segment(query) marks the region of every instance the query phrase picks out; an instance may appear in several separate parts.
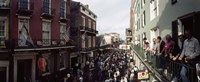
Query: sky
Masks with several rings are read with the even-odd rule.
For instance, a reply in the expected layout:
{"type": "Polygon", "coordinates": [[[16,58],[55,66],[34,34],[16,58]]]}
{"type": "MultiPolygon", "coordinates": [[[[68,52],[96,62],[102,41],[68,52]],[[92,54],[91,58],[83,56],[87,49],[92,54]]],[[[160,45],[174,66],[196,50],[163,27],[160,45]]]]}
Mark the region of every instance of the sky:
{"type": "Polygon", "coordinates": [[[109,33],[111,32],[115,32],[119,33],[121,38],[124,39],[125,39],[125,28],[129,28],[130,20],[130,0],[74,0],[72,1],[77,1],[82,3],[83,4],[87,4],[89,5],[89,9],[94,12],[97,16],[97,29],[99,32],[99,34],[109,33]]]}

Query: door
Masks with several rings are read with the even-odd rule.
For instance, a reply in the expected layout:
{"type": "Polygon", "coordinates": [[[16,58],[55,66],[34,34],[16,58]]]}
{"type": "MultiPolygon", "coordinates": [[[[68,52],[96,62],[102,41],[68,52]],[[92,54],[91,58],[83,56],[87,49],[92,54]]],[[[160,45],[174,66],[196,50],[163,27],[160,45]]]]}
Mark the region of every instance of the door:
{"type": "Polygon", "coordinates": [[[0,67],[0,81],[5,82],[7,82],[7,76],[6,78],[7,74],[7,68],[5,67],[0,67]]]}
{"type": "Polygon", "coordinates": [[[31,79],[32,75],[31,77],[32,73],[32,59],[28,59],[24,60],[18,60],[17,63],[17,82],[31,82],[31,81],[32,77],[31,79]]]}
{"type": "Polygon", "coordinates": [[[77,57],[73,57],[72,59],[71,57],[71,66],[75,71],[77,68],[76,64],[79,63],[77,61],[77,57]]]}
{"type": "Polygon", "coordinates": [[[0,61],[0,82],[8,82],[9,79],[8,78],[9,71],[8,66],[9,68],[9,62],[7,61],[0,61]]]}

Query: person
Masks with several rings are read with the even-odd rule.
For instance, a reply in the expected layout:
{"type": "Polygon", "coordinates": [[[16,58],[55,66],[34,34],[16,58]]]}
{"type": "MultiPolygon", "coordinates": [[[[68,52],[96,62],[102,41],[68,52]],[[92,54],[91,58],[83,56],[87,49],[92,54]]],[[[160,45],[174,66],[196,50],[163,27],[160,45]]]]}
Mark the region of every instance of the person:
{"type": "Polygon", "coordinates": [[[169,56],[170,54],[170,59],[174,61],[177,61],[175,60],[179,57],[180,53],[180,49],[178,45],[173,38],[171,41],[171,49],[169,53],[170,53],[169,56]]]}
{"type": "MultiPolygon", "coordinates": [[[[184,58],[186,62],[194,60],[200,53],[199,41],[197,39],[192,36],[191,31],[187,30],[185,32],[186,40],[184,41],[183,48],[182,52],[179,58],[179,60],[183,60],[183,58],[184,58]]],[[[186,75],[187,71],[186,67],[183,65],[181,69],[180,75],[182,80],[182,82],[189,82],[189,80],[186,75]]],[[[195,64],[191,62],[190,64],[195,64]]]]}
{"type": "Polygon", "coordinates": [[[157,41],[156,52],[157,50],[156,61],[158,62],[156,66],[158,66],[156,67],[160,69],[164,68],[163,63],[164,63],[162,58],[163,54],[162,56],[163,52],[161,51],[164,49],[165,43],[161,38],[160,36],[157,37],[157,41]]]}
{"type": "Polygon", "coordinates": [[[149,57],[150,54],[149,49],[150,51],[149,41],[148,43],[147,38],[144,38],[143,41],[143,48],[145,52],[144,54],[145,58],[144,61],[149,61],[150,63],[150,55],[149,57]]]}
{"type": "MultiPolygon", "coordinates": [[[[180,56],[180,52],[181,52],[180,49],[177,43],[176,43],[176,41],[173,39],[171,40],[171,44],[172,46],[171,46],[171,50],[170,50],[170,60],[172,60],[172,62],[174,61],[174,62],[177,62],[177,59],[180,56]]],[[[179,73],[179,67],[177,67],[176,65],[174,65],[174,63],[171,63],[170,66],[171,68],[173,68],[171,72],[172,72],[172,82],[177,82],[177,78],[179,78],[178,72],[179,73]],[[176,67],[178,68],[177,70],[176,67]],[[176,66],[176,67],[175,66],[176,66]]]]}
{"type": "Polygon", "coordinates": [[[151,51],[155,56],[156,52],[156,38],[153,38],[153,43],[152,41],[150,48],[151,46],[151,51]]]}
{"type": "Polygon", "coordinates": [[[171,37],[168,33],[166,36],[166,40],[164,49],[161,51],[164,52],[164,56],[167,57],[169,57],[169,55],[171,48],[171,44],[172,46],[171,41],[171,37]]]}
{"type": "Polygon", "coordinates": [[[168,72],[167,71],[169,68],[169,64],[170,60],[169,62],[170,56],[170,51],[172,47],[171,39],[171,35],[167,34],[165,37],[166,39],[165,46],[163,50],[161,51],[165,53],[162,55],[164,55],[163,59],[162,59],[164,63],[163,62],[164,69],[163,67],[164,71],[163,72],[166,76],[168,72]]]}

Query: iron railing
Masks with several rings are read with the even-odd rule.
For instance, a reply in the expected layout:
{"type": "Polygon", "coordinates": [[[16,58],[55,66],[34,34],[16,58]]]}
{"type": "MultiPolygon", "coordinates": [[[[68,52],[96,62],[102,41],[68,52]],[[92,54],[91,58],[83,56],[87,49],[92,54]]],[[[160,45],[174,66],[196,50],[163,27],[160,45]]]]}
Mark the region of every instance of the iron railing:
{"type": "MultiPolygon", "coordinates": [[[[187,70],[187,78],[192,82],[196,82],[197,80],[196,71],[195,67],[194,67],[187,63],[182,61],[177,61],[179,60],[174,61],[170,59],[163,58],[166,64],[166,68],[167,74],[163,73],[163,71],[160,71],[158,67],[159,62],[158,61],[157,55],[151,52],[149,52],[149,54],[150,58],[147,57],[147,61],[145,61],[147,64],[148,65],[154,69],[160,74],[170,81],[170,79],[171,81],[173,77],[179,75],[180,73],[180,71],[183,65],[187,70]]],[[[132,48],[137,54],[135,54],[139,56],[143,59],[140,61],[144,61],[145,57],[145,56],[144,52],[145,53],[144,49],[143,49],[137,45],[132,45],[131,49],[132,48]]],[[[179,82],[181,82],[181,80],[182,79],[178,78],[179,82]]]]}
{"type": "Polygon", "coordinates": [[[55,47],[70,46],[74,46],[69,42],[67,42],[63,39],[37,39],[27,40],[13,39],[11,43],[14,49],[15,48],[32,48],[47,47],[55,47]]]}
{"type": "Polygon", "coordinates": [[[98,31],[92,28],[91,28],[84,26],[80,26],[80,30],[82,31],[86,31],[96,34],[98,34],[98,31]]]}

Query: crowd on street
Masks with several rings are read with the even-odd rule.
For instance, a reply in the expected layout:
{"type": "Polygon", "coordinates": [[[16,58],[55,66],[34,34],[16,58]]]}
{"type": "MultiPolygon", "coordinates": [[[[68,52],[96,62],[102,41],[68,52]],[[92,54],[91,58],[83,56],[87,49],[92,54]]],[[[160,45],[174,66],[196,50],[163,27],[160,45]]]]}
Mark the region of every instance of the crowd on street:
{"type": "Polygon", "coordinates": [[[137,82],[137,74],[138,68],[134,65],[134,61],[131,56],[127,54],[125,50],[115,49],[117,48],[110,50],[109,50],[106,52],[102,53],[97,56],[96,56],[89,61],[86,62],[86,66],[82,69],[78,68],[72,72],[69,72],[66,79],[68,80],[65,82],[137,82]]]}
{"type": "MultiPolygon", "coordinates": [[[[172,72],[172,76],[171,81],[174,82],[178,82],[178,80],[182,82],[189,82],[189,78],[187,76],[187,67],[190,66],[195,68],[195,64],[199,62],[199,56],[200,52],[199,41],[194,37],[192,35],[190,31],[185,31],[185,34],[179,35],[178,40],[179,38],[179,44],[181,45],[178,45],[177,40],[171,37],[172,36],[168,34],[163,38],[162,39],[159,35],[157,38],[154,38],[152,43],[150,43],[145,37],[143,40],[143,48],[145,52],[144,55],[144,61],[147,62],[152,62],[151,56],[152,52],[156,58],[156,66],[157,70],[164,74],[165,74],[167,69],[169,69],[170,66],[168,61],[181,63],[181,64],[178,69],[172,69],[171,74],[172,72]],[[164,42],[164,38],[166,39],[164,42]]],[[[135,62],[132,58],[129,52],[128,54],[127,51],[114,48],[101,53],[87,61],[85,67],[81,69],[79,66],[77,69],[73,70],[73,73],[69,73],[67,76],[68,78],[67,82],[138,82],[137,77],[138,69],[139,68],[135,66],[135,62]]]]}

